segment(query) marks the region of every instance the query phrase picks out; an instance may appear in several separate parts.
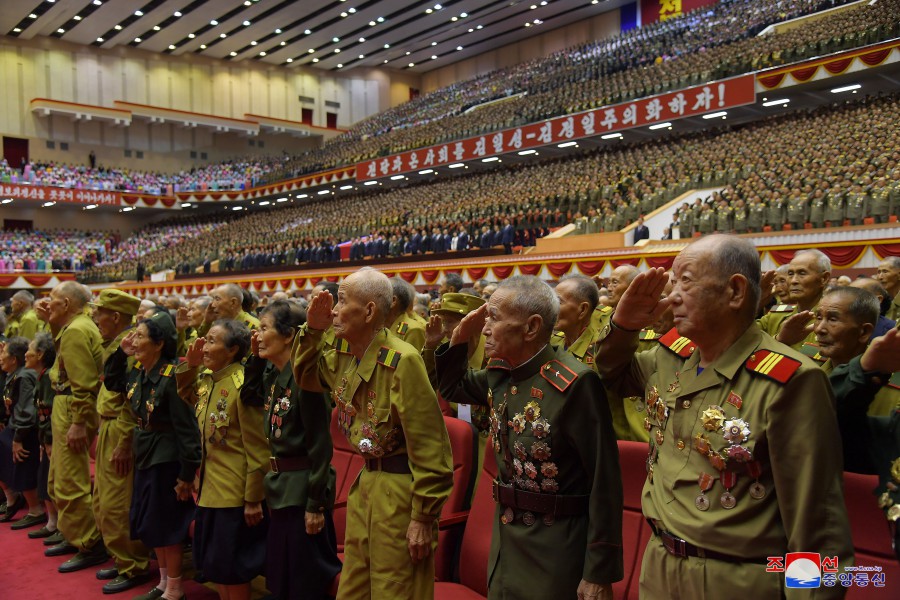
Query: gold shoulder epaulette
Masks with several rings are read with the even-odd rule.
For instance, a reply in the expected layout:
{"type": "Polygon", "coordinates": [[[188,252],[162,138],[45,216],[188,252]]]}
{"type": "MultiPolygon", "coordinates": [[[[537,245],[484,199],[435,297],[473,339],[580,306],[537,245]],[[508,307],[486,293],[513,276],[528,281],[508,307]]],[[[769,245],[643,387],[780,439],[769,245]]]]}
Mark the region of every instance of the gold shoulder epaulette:
{"type": "Polygon", "coordinates": [[[800,351],[805,355],[820,363],[824,363],[827,359],[821,355],[819,346],[810,342],[806,342],[801,346],[800,351]]]}
{"type": "Polygon", "coordinates": [[[801,365],[800,361],[794,359],[778,353],[766,350],[756,350],[745,363],[745,367],[750,371],[756,374],[761,375],[781,383],[787,383],[801,365]]]}
{"type": "Polygon", "coordinates": [[[402,354],[394,350],[384,346],[380,348],[377,360],[378,363],[392,369],[397,369],[402,354]]]}
{"type": "Polygon", "coordinates": [[[779,304],[772,307],[769,312],[772,313],[789,313],[794,311],[795,306],[790,304],[779,304]]]}
{"type": "Polygon", "coordinates": [[[401,324],[397,327],[396,333],[401,336],[405,336],[408,331],[409,327],[408,323],[404,321],[404,322],[399,323],[401,324]]]}
{"type": "Polygon", "coordinates": [[[175,365],[171,364],[167,364],[160,368],[160,375],[166,377],[171,377],[175,370],[175,365]]]}
{"type": "Polygon", "coordinates": [[[694,343],[688,338],[679,335],[676,329],[672,328],[669,332],[659,338],[659,343],[667,348],[674,353],[684,358],[690,357],[695,349],[694,343]]]}

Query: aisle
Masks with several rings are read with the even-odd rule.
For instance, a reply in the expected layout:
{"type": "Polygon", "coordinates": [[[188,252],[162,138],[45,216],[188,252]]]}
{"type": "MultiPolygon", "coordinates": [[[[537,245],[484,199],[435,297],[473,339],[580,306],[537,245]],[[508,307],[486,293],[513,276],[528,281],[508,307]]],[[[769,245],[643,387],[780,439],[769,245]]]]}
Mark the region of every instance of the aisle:
{"type": "MultiPolygon", "coordinates": [[[[75,573],[61,574],[57,571],[58,566],[73,555],[51,558],[43,556],[44,547],[41,539],[33,540],[26,537],[29,530],[11,531],[9,523],[0,523],[0,551],[3,557],[0,561],[0,597],[4,600],[56,600],[67,598],[82,600],[128,600],[148,590],[151,584],[113,595],[104,595],[101,590],[103,582],[96,579],[95,573],[100,567],[93,567],[75,573]]],[[[215,592],[193,581],[186,581],[184,588],[188,600],[215,600],[219,597],[215,592]]],[[[111,561],[102,566],[112,566],[111,561]]],[[[154,561],[150,567],[157,568],[154,561]]]]}

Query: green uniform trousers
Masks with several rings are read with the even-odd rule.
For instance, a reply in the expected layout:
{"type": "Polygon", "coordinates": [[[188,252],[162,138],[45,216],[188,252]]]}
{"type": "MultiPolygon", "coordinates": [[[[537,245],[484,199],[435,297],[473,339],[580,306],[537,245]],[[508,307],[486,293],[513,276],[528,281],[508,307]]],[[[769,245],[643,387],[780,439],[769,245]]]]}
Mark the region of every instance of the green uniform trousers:
{"type": "MultiPolygon", "coordinates": [[[[785,598],[784,573],[767,573],[765,562],[749,563],[733,563],[710,559],[675,557],[666,551],[659,537],[652,534],[643,556],[640,578],[640,599],[645,600],[716,600],[723,597],[773,599],[785,598]]],[[[802,589],[795,591],[809,594],[809,590],[802,589]]]]}
{"type": "Polygon", "coordinates": [[[348,496],[344,563],[337,596],[343,600],[371,600],[391,599],[428,600],[434,598],[434,554],[438,537],[438,520],[433,521],[433,541],[431,555],[417,564],[413,564],[405,536],[410,522],[412,506],[411,489],[412,476],[408,474],[393,474],[376,471],[371,472],[363,468],[348,496]]]}
{"type": "MultiPolygon", "coordinates": [[[[67,541],[82,550],[89,550],[102,540],[96,525],[91,505],[90,456],[88,450],[78,453],[73,452],[67,445],[66,438],[71,423],[69,403],[72,397],[67,395],[56,395],[54,401],[54,409],[51,416],[53,439],[48,485],[50,495],[55,501],[58,512],[58,527],[67,541]]],[[[88,431],[88,444],[92,443],[96,430],[93,424],[85,424],[88,431]]]]}
{"type": "Polygon", "coordinates": [[[133,488],[134,468],[124,477],[119,476],[110,460],[120,440],[120,425],[113,419],[102,419],[97,442],[95,464],[95,475],[93,495],[93,512],[108,552],[114,557],[119,574],[130,576],[148,571],[149,552],[140,541],[130,539],[129,514],[133,488]]]}

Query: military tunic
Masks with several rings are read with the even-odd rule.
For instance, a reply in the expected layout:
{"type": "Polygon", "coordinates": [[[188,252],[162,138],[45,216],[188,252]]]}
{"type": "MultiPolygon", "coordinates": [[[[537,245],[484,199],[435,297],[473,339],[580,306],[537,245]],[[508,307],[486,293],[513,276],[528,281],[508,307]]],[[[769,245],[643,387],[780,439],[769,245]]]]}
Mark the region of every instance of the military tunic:
{"type": "MultiPolygon", "coordinates": [[[[766,572],[766,557],[811,548],[825,556],[838,556],[841,564],[849,566],[852,555],[851,536],[843,498],[841,453],[830,387],[824,372],[805,358],[751,325],[716,361],[701,370],[694,344],[673,330],[661,338],[657,349],[631,355],[637,345],[636,337],[600,348],[596,365],[625,393],[644,393],[647,410],[646,425],[651,433],[647,477],[643,492],[642,510],[655,527],[702,549],[731,557],[735,560],[685,558],[668,554],[657,535],[650,539],[644,557],[641,575],[642,597],[715,597],[714,590],[726,587],[732,592],[764,598],[793,594],[779,575],[766,572]]],[[[845,590],[821,588],[822,597],[842,597],[845,590]]]]}
{"type": "Polygon", "coordinates": [[[41,461],[38,476],[38,498],[43,501],[51,501],[48,486],[49,467],[50,459],[46,452],[46,446],[52,446],[52,427],[51,420],[54,392],[51,382],[49,369],[44,369],[38,373],[37,380],[34,391],[34,398],[37,421],[38,440],[41,450],[41,461]]]}
{"type": "MultiPolygon", "coordinates": [[[[786,319],[797,313],[798,305],[780,304],[772,307],[768,313],[756,321],[760,328],[772,337],[776,337],[780,331],[786,319]]],[[[801,351],[804,344],[815,344],[817,339],[814,332],[810,332],[804,339],[790,346],[796,350],[801,351]]],[[[809,310],[814,314],[818,311],[816,306],[809,310]]],[[[815,320],[814,315],[807,324],[812,324],[815,320]]]]}
{"type": "Polygon", "coordinates": [[[48,483],[49,492],[57,504],[59,529],[69,542],[83,550],[91,550],[100,540],[101,536],[94,519],[91,503],[90,457],[87,450],[79,453],[74,452],[67,446],[67,433],[72,424],[84,425],[87,431],[89,445],[96,434],[98,425],[96,402],[102,363],[101,337],[95,324],[85,314],[78,314],[58,332],[55,339],[57,351],[56,361],[51,372],[51,383],[55,391],[51,418],[53,442],[48,483]]]}
{"type": "Polygon", "coordinates": [[[900,322],[900,292],[894,298],[890,307],[885,315],[889,319],[893,320],[896,322],[900,322]]]}
{"type": "Polygon", "coordinates": [[[492,446],[497,456],[500,486],[517,490],[516,495],[546,499],[552,508],[556,499],[578,496],[584,499],[583,510],[554,515],[552,511],[541,513],[497,503],[488,566],[489,598],[508,600],[530,598],[574,598],[581,579],[600,584],[610,584],[623,578],[621,524],[622,496],[617,447],[605,396],[598,377],[589,367],[547,345],[530,360],[515,368],[466,369],[466,344],[440,347],[436,353],[441,394],[455,401],[488,405],[491,409],[492,446]]]}
{"type": "Polygon", "coordinates": [[[19,336],[24,337],[30,340],[39,332],[45,330],[45,326],[38,318],[34,310],[29,308],[18,316],[10,316],[5,335],[8,338],[19,336]]]}
{"type": "Polygon", "coordinates": [[[420,351],[424,347],[425,341],[425,328],[417,321],[411,318],[403,312],[393,323],[390,329],[393,334],[420,351]]]}
{"type": "Polygon", "coordinates": [[[338,411],[341,427],[350,444],[368,463],[354,482],[348,497],[344,566],[338,596],[351,598],[364,597],[420,600],[433,597],[434,565],[433,552],[437,539],[437,517],[452,488],[452,461],[448,433],[418,350],[385,330],[378,332],[359,362],[342,343],[336,348],[325,348],[322,343],[323,332],[302,327],[297,335],[293,357],[295,378],[303,389],[320,392],[329,389],[338,411]],[[433,543],[431,556],[417,564],[412,564],[405,539],[410,519],[432,524],[433,543]],[[380,459],[405,455],[409,473],[378,470],[380,459]]]}
{"type": "Polygon", "coordinates": [[[237,316],[236,319],[247,326],[251,331],[259,328],[260,324],[259,320],[254,316],[242,310],[237,316]]]}
{"type": "MultiPolygon", "coordinates": [[[[131,539],[128,523],[133,487],[134,470],[130,469],[124,477],[120,476],[111,460],[114,451],[118,446],[132,454],[132,441],[136,420],[124,393],[111,391],[105,384],[105,376],[101,376],[101,388],[97,397],[97,409],[100,420],[100,427],[97,439],[93,496],[93,512],[107,550],[114,558],[120,575],[132,576],[147,571],[149,560],[149,551],[140,542],[131,539]]],[[[120,346],[122,339],[131,332],[130,328],[120,333],[113,341],[103,344],[102,359],[103,365],[120,346]]]]}

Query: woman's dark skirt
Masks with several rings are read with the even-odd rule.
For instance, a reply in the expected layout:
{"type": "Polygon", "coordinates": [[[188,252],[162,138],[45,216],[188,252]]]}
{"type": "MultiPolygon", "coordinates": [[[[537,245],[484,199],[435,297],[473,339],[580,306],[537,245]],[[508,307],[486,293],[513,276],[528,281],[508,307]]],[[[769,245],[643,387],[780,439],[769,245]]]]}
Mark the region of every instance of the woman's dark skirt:
{"type": "Polygon", "coordinates": [[[341,570],[342,565],[337,555],[336,536],[331,512],[325,512],[325,528],[318,534],[310,536],[306,533],[303,506],[271,510],[271,522],[267,544],[266,579],[268,589],[278,600],[320,600],[327,597],[326,593],[335,577],[341,570]]]}
{"type": "Polygon", "coordinates": [[[12,427],[7,427],[0,434],[0,475],[0,479],[11,489],[19,492],[36,489],[38,481],[38,471],[40,463],[40,450],[36,428],[29,428],[22,443],[24,449],[29,452],[29,456],[23,462],[15,463],[12,458],[12,445],[16,431],[12,427]]]}
{"type": "Polygon", "coordinates": [[[178,501],[175,490],[181,468],[179,462],[166,462],[135,471],[132,501],[129,515],[131,539],[142,541],[148,548],[158,548],[180,544],[187,538],[191,521],[194,517],[195,507],[193,498],[187,501],[178,501]]]}
{"type": "Polygon", "coordinates": [[[254,527],[247,527],[244,516],[244,507],[224,508],[214,508],[198,507],[196,513],[193,543],[193,561],[204,580],[219,584],[232,585],[247,583],[263,573],[266,557],[266,539],[269,523],[267,507],[263,504],[263,521],[254,527]]]}

